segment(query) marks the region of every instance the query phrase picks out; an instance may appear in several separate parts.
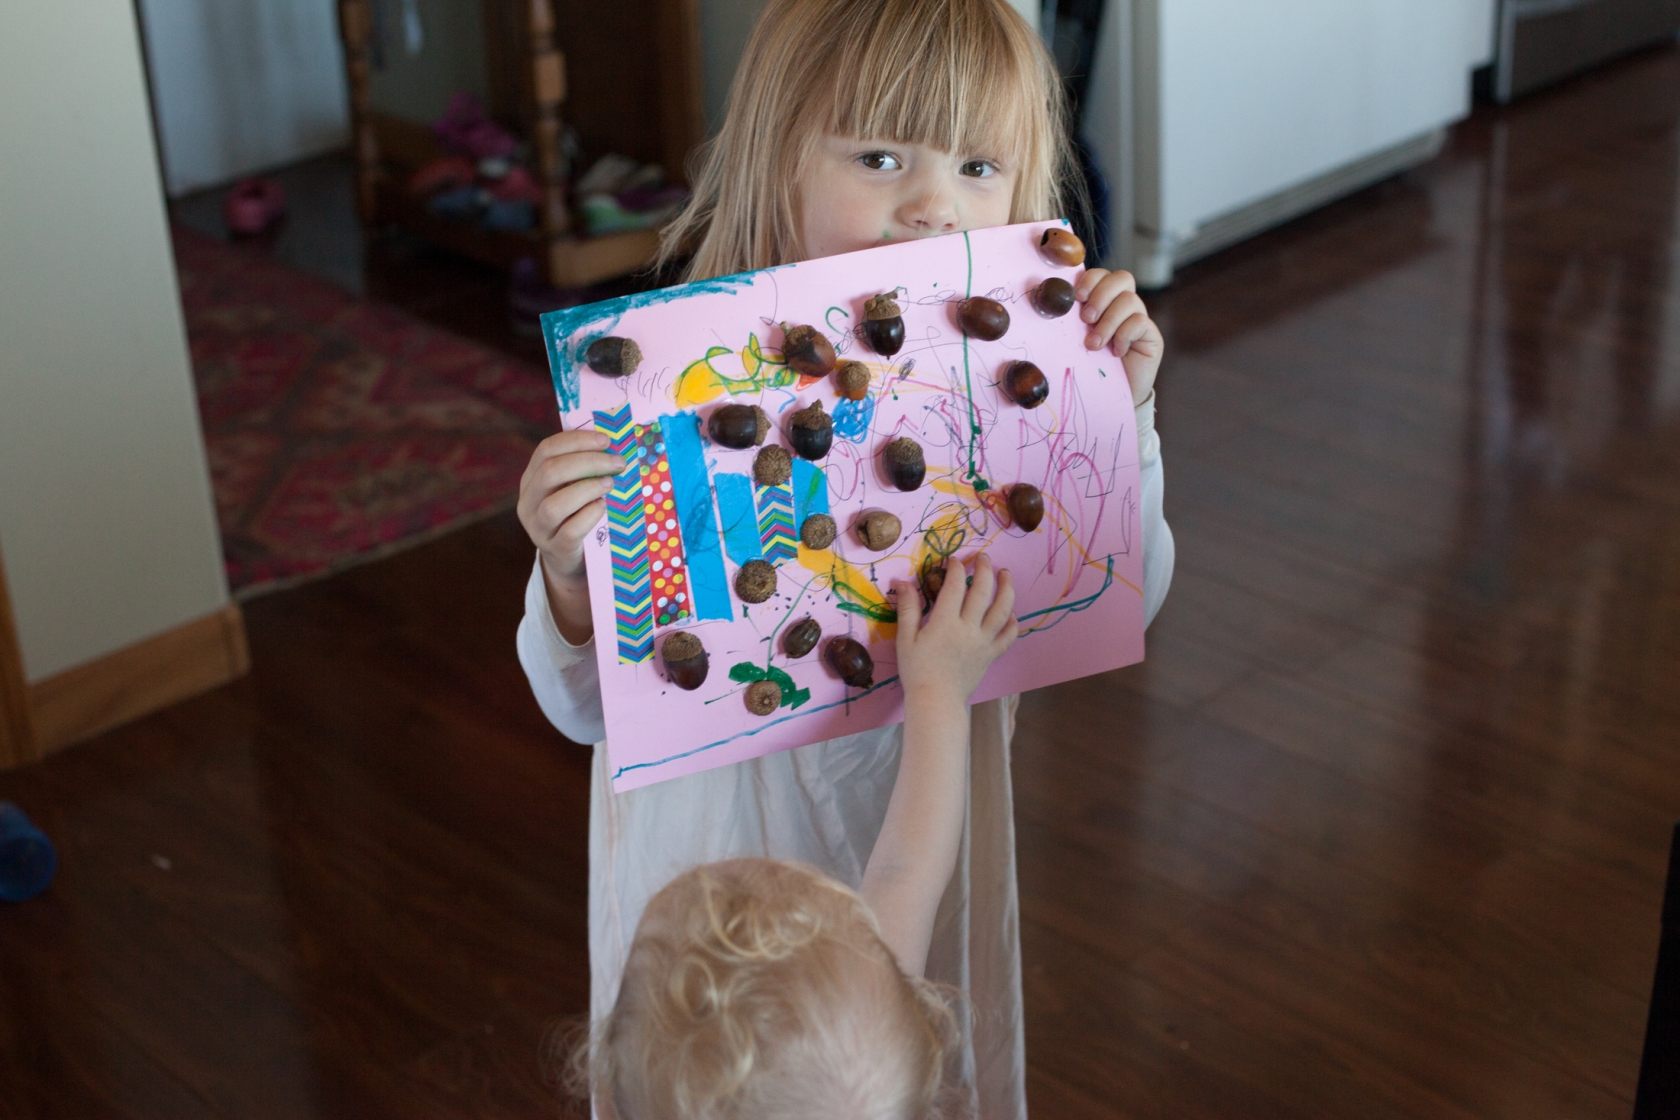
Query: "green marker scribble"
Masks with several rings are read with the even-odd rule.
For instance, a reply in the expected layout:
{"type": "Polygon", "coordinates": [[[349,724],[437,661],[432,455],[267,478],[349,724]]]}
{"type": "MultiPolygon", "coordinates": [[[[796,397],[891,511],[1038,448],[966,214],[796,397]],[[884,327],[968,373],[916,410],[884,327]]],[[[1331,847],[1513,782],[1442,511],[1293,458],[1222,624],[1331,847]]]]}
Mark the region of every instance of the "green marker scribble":
{"type": "MultiPolygon", "coordinates": [[[[970,430],[968,444],[968,459],[967,476],[977,494],[990,489],[989,483],[977,473],[975,457],[975,448],[978,436],[981,431],[975,406],[971,372],[968,335],[963,333],[963,362],[967,403],[970,414],[970,430]]],[[[965,298],[972,298],[972,247],[969,233],[964,230],[963,235],[967,257],[968,271],[965,286],[965,298]]]]}
{"type": "Polygon", "coordinates": [[[886,605],[872,601],[850,585],[836,577],[832,581],[832,588],[838,600],[839,609],[862,616],[876,622],[886,624],[896,624],[898,620],[896,609],[886,605]]]}
{"type": "Polygon", "coordinates": [[[783,670],[777,667],[762,668],[751,662],[740,662],[730,668],[729,675],[731,680],[742,684],[765,680],[771,680],[781,688],[782,698],[780,706],[796,709],[811,699],[809,689],[798,689],[789,675],[783,670]]]}

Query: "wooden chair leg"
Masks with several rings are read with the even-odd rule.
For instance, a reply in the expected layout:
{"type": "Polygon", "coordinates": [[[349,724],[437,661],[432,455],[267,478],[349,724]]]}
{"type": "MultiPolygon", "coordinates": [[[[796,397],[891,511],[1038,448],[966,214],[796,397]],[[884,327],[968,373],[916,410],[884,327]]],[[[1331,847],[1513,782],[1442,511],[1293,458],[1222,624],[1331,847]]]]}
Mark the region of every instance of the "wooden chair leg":
{"type": "Polygon", "coordinates": [[[1662,934],[1653,986],[1640,1074],[1633,1115],[1635,1120],[1669,1120],[1680,1115],[1680,823],[1676,824],[1672,842],[1662,915],[1662,934]]]}
{"type": "Polygon", "coordinates": [[[341,34],[344,46],[352,133],[357,171],[357,198],[359,215],[364,226],[370,228],[378,222],[378,181],[380,173],[380,152],[369,110],[370,55],[373,20],[368,0],[339,0],[338,6],[341,34]]]}

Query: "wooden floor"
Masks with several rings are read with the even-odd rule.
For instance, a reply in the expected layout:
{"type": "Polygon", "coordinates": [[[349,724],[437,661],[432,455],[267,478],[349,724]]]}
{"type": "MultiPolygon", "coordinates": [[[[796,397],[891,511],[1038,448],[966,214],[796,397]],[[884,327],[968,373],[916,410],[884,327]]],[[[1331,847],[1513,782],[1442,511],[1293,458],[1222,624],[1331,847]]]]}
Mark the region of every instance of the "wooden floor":
{"type": "MultiPolygon", "coordinates": [[[[1505,111],[1479,110],[1439,161],[1190,269],[1156,303],[1171,345],[1159,399],[1178,572],[1143,665],[1027,696],[1015,751],[1032,1101],[1044,1118],[1624,1118],[1629,1114],[1654,958],[1668,831],[1680,808],[1680,236],[1680,51],[1643,55],[1505,111]]],[[[512,642],[531,550],[507,516],[374,565],[248,604],[253,677],[0,781],[60,843],[64,870],[47,897],[0,910],[0,1117],[546,1117],[557,1111],[540,1066],[545,1028],[585,1007],[586,753],[551,732],[524,688],[512,642]]]]}

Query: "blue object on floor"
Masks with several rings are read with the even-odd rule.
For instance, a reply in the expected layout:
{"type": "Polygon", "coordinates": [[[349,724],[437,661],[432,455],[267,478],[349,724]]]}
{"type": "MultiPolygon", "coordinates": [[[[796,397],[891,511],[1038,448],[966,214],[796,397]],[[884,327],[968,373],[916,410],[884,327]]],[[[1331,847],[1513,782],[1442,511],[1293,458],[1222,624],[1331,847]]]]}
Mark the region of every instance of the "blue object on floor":
{"type": "Polygon", "coordinates": [[[478,189],[469,184],[459,187],[442,190],[432,195],[426,202],[427,210],[440,217],[459,219],[472,219],[482,211],[478,189]]]}
{"type": "Polygon", "coordinates": [[[521,231],[532,229],[535,224],[535,210],[531,202],[522,199],[506,200],[491,199],[485,205],[481,219],[486,228],[494,230],[521,231]]]}
{"type": "Polygon", "coordinates": [[[0,802],[0,900],[16,902],[33,898],[45,890],[55,875],[57,867],[56,851],[50,841],[16,805],[9,802],[0,802]]]}

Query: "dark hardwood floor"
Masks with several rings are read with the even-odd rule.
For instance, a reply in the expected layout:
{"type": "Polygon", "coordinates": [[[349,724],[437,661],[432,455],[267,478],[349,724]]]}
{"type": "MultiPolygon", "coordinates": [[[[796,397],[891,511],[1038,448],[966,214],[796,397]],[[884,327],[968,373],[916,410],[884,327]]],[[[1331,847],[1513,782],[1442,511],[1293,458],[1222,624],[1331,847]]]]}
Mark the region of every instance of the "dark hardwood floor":
{"type": "MultiPolygon", "coordinates": [[[[1186,270],[1154,303],[1171,345],[1159,397],[1178,572],[1143,665],[1027,696],[1015,758],[1032,1105],[1039,1116],[1203,1118],[1626,1118],[1631,1106],[1656,946],[1669,829],[1680,810],[1680,182],[1680,50],[1646,53],[1504,110],[1479,109],[1438,161],[1186,270]]],[[[0,780],[59,843],[64,869],[46,897],[0,910],[0,1115],[24,1117],[541,1117],[557,1112],[540,1060],[548,1025],[585,1009],[586,751],[560,740],[534,707],[514,659],[513,635],[531,552],[508,515],[392,558],[248,604],[252,677],[0,780]]],[[[457,305],[401,301],[459,330],[494,319],[497,285],[467,270],[457,305]]],[[[374,260],[370,291],[419,292],[398,262],[374,260]]]]}

